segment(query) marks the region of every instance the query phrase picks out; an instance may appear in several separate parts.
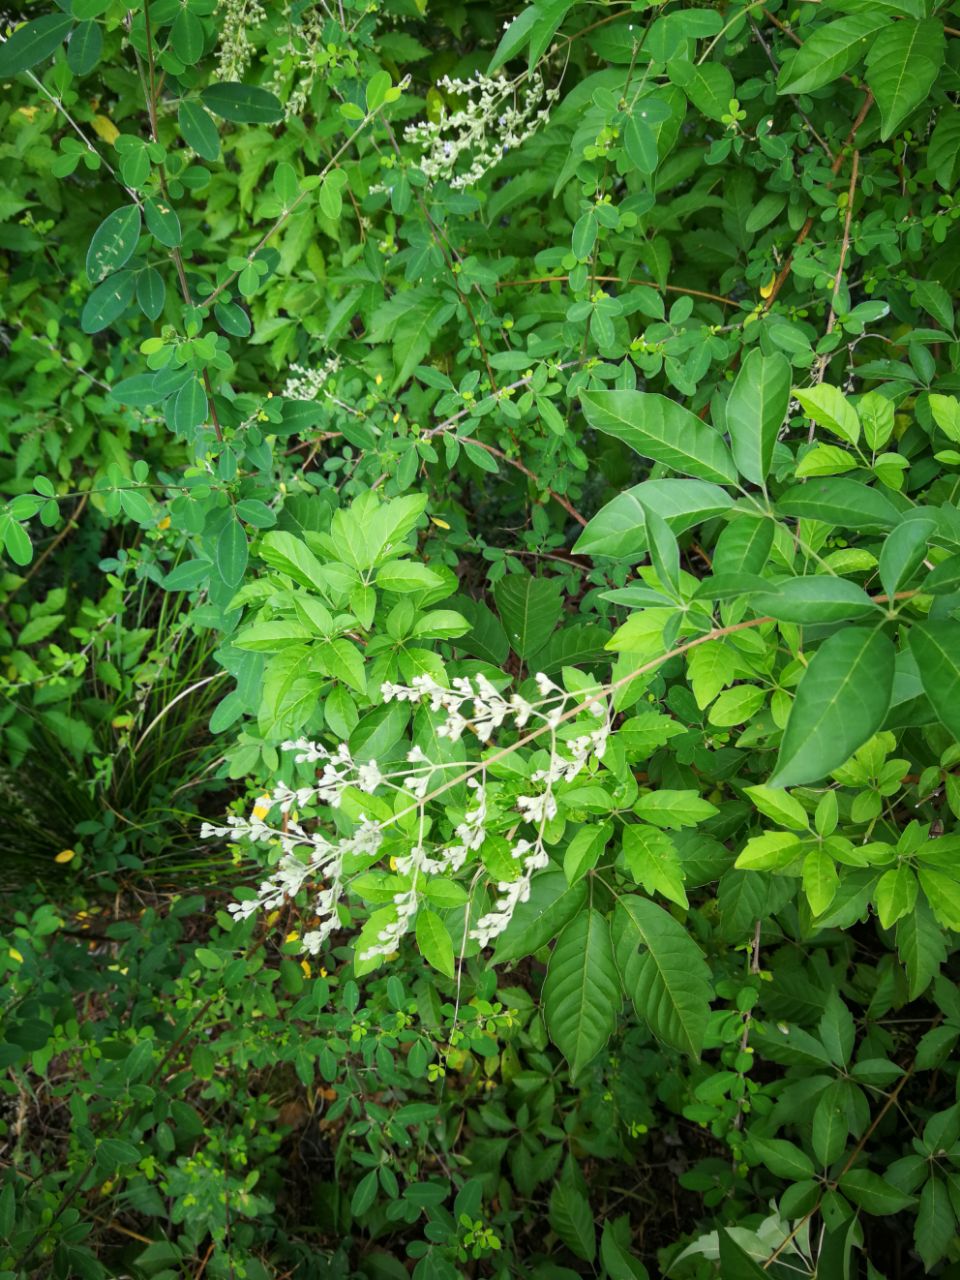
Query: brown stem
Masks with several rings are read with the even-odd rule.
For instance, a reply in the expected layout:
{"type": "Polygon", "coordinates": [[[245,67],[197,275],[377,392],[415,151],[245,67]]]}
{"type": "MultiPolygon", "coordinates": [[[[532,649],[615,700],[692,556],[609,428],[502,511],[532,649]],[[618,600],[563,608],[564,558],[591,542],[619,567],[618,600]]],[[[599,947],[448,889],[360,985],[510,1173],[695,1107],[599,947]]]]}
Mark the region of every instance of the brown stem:
{"type": "MultiPolygon", "coordinates": [[[[867,1142],[890,1109],[915,1070],[916,1062],[914,1061],[887,1097],[883,1106],[856,1145],[837,1177],[828,1183],[827,1189],[832,1190],[836,1188],[843,1177],[851,1168],[862,1152],[867,1142]]],[[[761,1266],[767,1270],[818,1211],[827,1192],[826,1190],[819,1195],[814,1207],[795,1225],[791,1231],[761,1266]]]]}
{"type": "MultiPolygon", "coordinates": [[[[764,312],[769,312],[790,273],[796,250],[804,243],[815,222],[815,215],[811,213],[805,221],[783,266],[775,278],[770,294],[765,300],[763,308],[764,312]]],[[[834,176],[839,172],[846,149],[852,144],[860,127],[873,104],[874,100],[872,91],[867,90],[861,109],[831,167],[831,171],[834,176]]]]}
{"type": "MultiPolygon", "coordinates": [[[[725,306],[738,306],[735,300],[709,292],[669,284],[661,286],[651,281],[605,275],[598,275],[591,278],[597,282],[635,285],[650,288],[656,291],[674,293],[698,297],[717,302],[725,306]]],[[[565,282],[569,280],[569,275],[550,275],[526,279],[498,282],[498,289],[556,282],[565,282]]]]}

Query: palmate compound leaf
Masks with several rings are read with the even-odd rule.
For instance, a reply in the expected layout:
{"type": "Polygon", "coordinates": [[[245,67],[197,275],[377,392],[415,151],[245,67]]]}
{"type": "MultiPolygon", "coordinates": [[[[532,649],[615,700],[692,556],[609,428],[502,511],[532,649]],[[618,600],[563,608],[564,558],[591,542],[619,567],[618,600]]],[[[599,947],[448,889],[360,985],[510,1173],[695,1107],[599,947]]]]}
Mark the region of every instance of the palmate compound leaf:
{"type": "Polygon", "coordinates": [[[776,769],[769,785],[780,787],[809,784],[820,780],[842,764],[881,727],[890,703],[895,665],[895,651],[892,641],[878,628],[854,627],[839,631],[827,639],[815,653],[799,683],[781,743],[776,769]]]}
{"type": "Polygon", "coordinates": [[[667,912],[649,900],[633,894],[619,897],[614,914],[612,928],[617,962],[625,987],[639,1015],[659,1039],[684,1053],[699,1058],[710,1014],[711,985],[709,969],[699,948],[682,925],[667,912]]]}
{"type": "Polygon", "coordinates": [[[543,992],[544,1015],[550,1036],[569,1062],[572,1081],[598,1055],[613,1032],[622,1002],[622,994],[615,964],[609,924],[604,916],[591,908],[578,914],[559,936],[551,956],[543,992]]]}

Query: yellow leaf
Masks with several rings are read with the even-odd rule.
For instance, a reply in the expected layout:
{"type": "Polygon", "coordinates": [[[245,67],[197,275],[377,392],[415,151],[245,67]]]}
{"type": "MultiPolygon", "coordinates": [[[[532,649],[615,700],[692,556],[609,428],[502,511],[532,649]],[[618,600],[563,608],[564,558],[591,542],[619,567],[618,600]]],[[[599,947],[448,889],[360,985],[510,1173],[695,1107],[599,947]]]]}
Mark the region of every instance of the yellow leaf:
{"type": "Polygon", "coordinates": [[[75,850],[68,848],[61,851],[55,855],[55,862],[59,864],[64,864],[70,862],[75,856],[75,850]]]}
{"type": "Polygon", "coordinates": [[[120,132],[116,125],[105,115],[94,115],[92,122],[92,126],[96,134],[107,143],[112,145],[118,136],[120,132]]]}
{"type": "Polygon", "coordinates": [[[293,942],[298,940],[299,934],[297,930],[293,930],[287,934],[285,938],[285,943],[293,942]]]}
{"type": "Polygon", "coordinates": [[[765,285],[761,286],[760,291],[761,298],[767,299],[771,296],[776,279],[776,274],[774,273],[770,278],[769,282],[765,285]]]}
{"type": "Polygon", "coordinates": [[[449,530],[451,526],[444,520],[435,516],[431,516],[430,519],[433,524],[442,529],[449,530]]]}
{"type": "Polygon", "coordinates": [[[38,108],[35,106],[23,106],[18,109],[19,113],[24,116],[27,120],[32,122],[38,108]]]}
{"type": "Polygon", "coordinates": [[[15,948],[11,947],[8,951],[9,957],[18,963],[23,963],[23,955],[15,948]]]}
{"type": "Polygon", "coordinates": [[[306,959],[300,961],[300,966],[306,978],[311,978],[311,968],[309,963],[306,959]]]}
{"type": "Polygon", "coordinates": [[[169,516],[165,516],[159,521],[157,526],[158,530],[165,530],[171,526],[171,519],[169,516]]]}

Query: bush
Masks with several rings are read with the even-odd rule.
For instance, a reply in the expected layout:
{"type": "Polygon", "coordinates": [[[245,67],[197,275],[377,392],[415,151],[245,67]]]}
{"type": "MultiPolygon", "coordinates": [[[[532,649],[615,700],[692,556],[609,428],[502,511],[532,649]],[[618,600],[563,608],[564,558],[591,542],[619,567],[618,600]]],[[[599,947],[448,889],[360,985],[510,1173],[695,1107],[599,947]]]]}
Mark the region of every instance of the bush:
{"type": "Polygon", "coordinates": [[[417,0],[282,6],[251,0],[76,0],[18,17],[0,45],[6,190],[0,208],[4,374],[0,434],[3,795],[9,819],[0,1276],[389,1277],[887,1277],[960,1274],[957,939],[960,928],[960,352],[955,315],[958,28],[917,0],[779,6],[533,4],[518,11],[417,0]]]}

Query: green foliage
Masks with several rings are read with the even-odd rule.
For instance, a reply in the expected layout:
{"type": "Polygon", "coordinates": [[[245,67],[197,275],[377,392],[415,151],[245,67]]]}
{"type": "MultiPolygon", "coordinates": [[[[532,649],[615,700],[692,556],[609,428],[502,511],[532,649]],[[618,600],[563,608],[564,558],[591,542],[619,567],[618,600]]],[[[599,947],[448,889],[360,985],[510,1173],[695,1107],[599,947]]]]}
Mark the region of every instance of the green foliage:
{"type": "Polygon", "coordinates": [[[261,6],[254,0],[74,0],[25,13],[1,33],[3,194],[0,198],[0,750],[12,887],[3,933],[1,1275],[460,1277],[950,1276],[960,1265],[957,942],[960,925],[960,383],[956,4],[607,5],[540,0],[523,8],[414,3],[261,6]]]}

